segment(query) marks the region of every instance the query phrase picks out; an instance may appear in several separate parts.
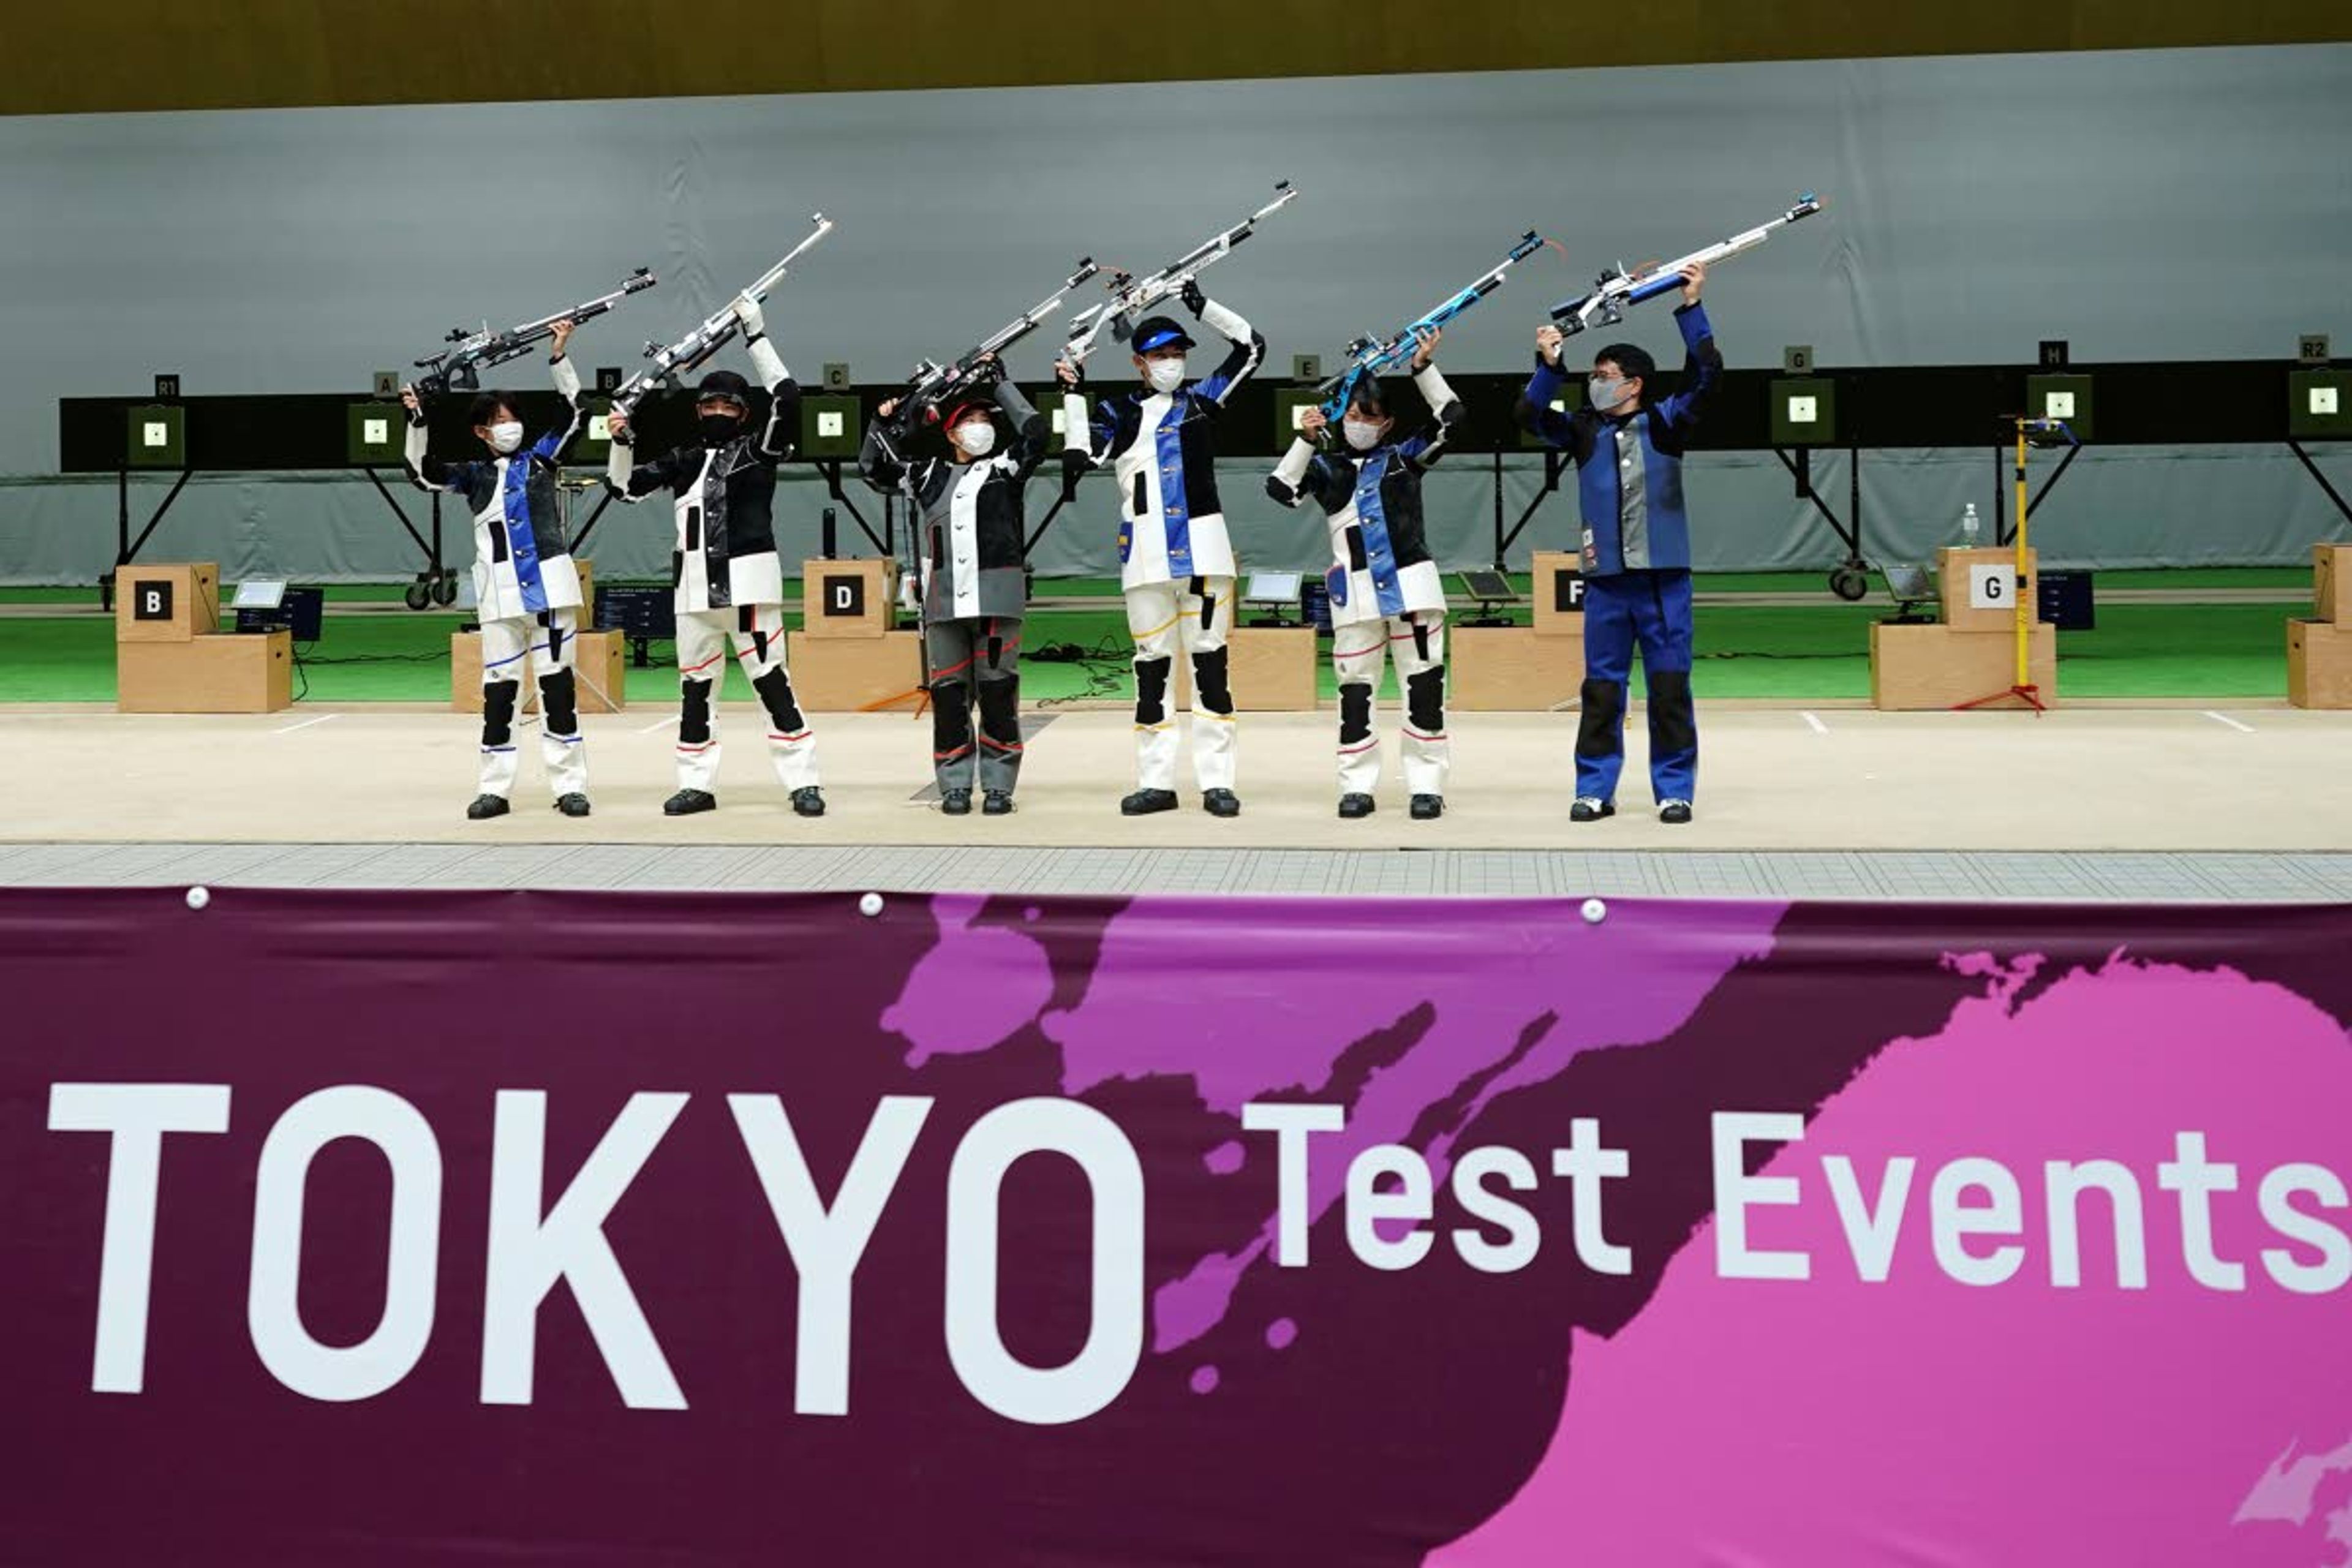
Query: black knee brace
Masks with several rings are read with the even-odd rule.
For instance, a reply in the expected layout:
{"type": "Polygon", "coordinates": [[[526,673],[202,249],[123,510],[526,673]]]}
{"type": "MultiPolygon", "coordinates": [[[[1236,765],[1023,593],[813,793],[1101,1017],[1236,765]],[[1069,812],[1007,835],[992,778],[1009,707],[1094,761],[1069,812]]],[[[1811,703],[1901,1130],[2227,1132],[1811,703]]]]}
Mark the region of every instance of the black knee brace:
{"type": "Polygon", "coordinates": [[[1135,722],[1143,725],[1156,725],[1165,721],[1167,715],[1167,697],[1172,660],[1166,658],[1140,659],[1136,662],[1137,691],[1135,722]]]}
{"type": "Polygon", "coordinates": [[[1625,688],[1619,682],[1586,679],[1580,689],[1581,710],[1576,755],[1595,758],[1615,755],[1622,750],[1621,725],[1625,705],[1625,688]]]}
{"type": "Polygon", "coordinates": [[[1339,690],[1340,717],[1339,725],[1339,742],[1343,745],[1352,745],[1360,742],[1370,736],[1373,689],[1368,681],[1342,685],[1339,690]]]}
{"type": "Polygon", "coordinates": [[[710,740],[711,699],[715,682],[688,679],[681,685],[681,713],[678,735],[679,743],[686,745],[699,745],[710,740]]]}
{"type": "Polygon", "coordinates": [[[931,687],[934,752],[942,761],[961,754],[972,744],[969,688],[959,676],[940,681],[931,687]]]}
{"type": "Polygon", "coordinates": [[[1408,678],[1405,683],[1408,723],[1423,734],[1433,736],[1443,731],[1444,726],[1444,670],[1438,668],[1421,671],[1408,678]]]}
{"type": "Polygon", "coordinates": [[[1649,726],[1654,752],[1675,753],[1696,748],[1695,710],[1688,671],[1645,671],[1644,679],[1649,706],[1649,726]]]}
{"type": "Polygon", "coordinates": [[[1193,655],[1196,707],[1222,716],[1233,712],[1234,705],[1228,683],[1228,649],[1221,648],[1193,655]]]}
{"type": "Polygon", "coordinates": [[[1018,710],[1018,683],[1016,679],[984,679],[979,683],[978,703],[982,733],[1002,749],[1018,746],[1023,738],[1018,710]]]}
{"type": "Polygon", "coordinates": [[[567,737],[576,733],[578,729],[575,672],[568,668],[552,672],[540,679],[540,689],[545,723],[548,732],[567,737]]]}
{"type": "Polygon", "coordinates": [[[519,680],[503,680],[486,684],[483,688],[483,718],[482,744],[487,747],[503,746],[510,742],[520,688],[519,680]]]}
{"type": "Polygon", "coordinates": [[[803,726],[803,719],[785,669],[780,667],[755,679],[752,687],[764,704],[776,731],[784,734],[796,733],[803,726]]]}

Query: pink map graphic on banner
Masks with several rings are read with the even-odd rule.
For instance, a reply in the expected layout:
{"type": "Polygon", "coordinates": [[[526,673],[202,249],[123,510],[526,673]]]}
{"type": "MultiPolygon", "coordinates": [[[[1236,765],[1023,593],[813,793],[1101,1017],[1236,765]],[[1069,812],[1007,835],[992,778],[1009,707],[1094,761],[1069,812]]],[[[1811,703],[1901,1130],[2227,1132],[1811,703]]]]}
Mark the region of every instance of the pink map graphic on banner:
{"type": "Polygon", "coordinates": [[[2260,1259],[2282,1243],[2256,1217],[2254,1165],[2213,1201],[2212,1254],[2242,1270],[2242,1290],[2218,1289],[2190,1278],[2176,1198],[2156,1181],[2181,1130],[2200,1131],[2213,1163],[2263,1151],[2340,1158],[2352,1066],[2345,1031],[2304,999],[2224,971],[2193,972],[2121,960],[2065,977],[2011,1014],[2001,994],[1963,1004],[1939,1036],[1887,1049],[1761,1173],[1801,1182],[1801,1203],[1752,1213],[1748,1245],[1809,1255],[1804,1282],[1718,1278],[1712,1221],[1674,1261],[1653,1301],[1611,1342],[1579,1337],[1565,1408],[1549,1450],[1517,1498],[1485,1526],[1428,1559],[1433,1568],[1519,1568],[1537,1562],[1761,1563],[1852,1568],[1915,1561],[2040,1568],[2130,1563],[2337,1568],[2352,1521],[2343,1449],[2352,1434],[2352,1363],[2301,1353],[2346,1332],[2342,1296],[2283,1289],[2260,1259]],[[2021,1268],[2000,1284],[1962,1285],[1936,1266],[1925,1212],[1933,1172],[1970,1155],[2015,1172],[2023,1192],[2021,1268]],[[2045,1161],[2117,1161],[2136,1177],[2145,1218],[2147,1285],[2120,1302],[2114,1211],[2098,1193],[2081,1203],[2079,1287],[2054,1287],[2042,1193],[2045,1161]],[[1917,1160],[1885,1283],[1863,1283],[1823,1173],[1827,1156],[1845,1156],[1876,1219],[1887,1219],[1889,1160],[1917,1160]]]}

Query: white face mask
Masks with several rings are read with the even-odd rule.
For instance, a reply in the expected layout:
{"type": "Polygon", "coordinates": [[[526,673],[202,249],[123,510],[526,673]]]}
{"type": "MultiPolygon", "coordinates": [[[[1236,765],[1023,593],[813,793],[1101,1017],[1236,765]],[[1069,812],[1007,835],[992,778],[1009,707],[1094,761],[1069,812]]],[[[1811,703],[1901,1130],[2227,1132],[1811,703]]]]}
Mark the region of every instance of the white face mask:
{"type": "Polygon", "coordinates": [[[1596,411],[1606,412],[1615,408],[1626,396],[1628,388],[1627,382],[1622,378],[1612,377],[1606,378],[1596,375],[1588,380],[1588,402],[1596,411]]]}
{"type": "Polygon", "coordinates": [[[975,458],[987,455],[995,446],[996,431],[992,422],[982,419],[971,419],[958,426],[953,434],[955,443],[968,455],[975,458]]]}
{"type": "Polygon", "coordinates": [[[1345,437],[1349,446],[1358,451],[1370,450],[1379,443],[1382,427],[1378,424],[1349,418],[1343,421],[1345,437]]]}
{"type": "Polygon", "coordinates": [[[1186,373],[1186,362],[1182,357],[1148,362],[1147,378],[1154,390],[1161,394],[1171,393],[1183,383],[1186,373]]]}
{"type": "Polygon", "coordinates": [[[511,454],[522,444],[523,426],[516,421],[507,421],[491,426],[490,442],[495,451],[502,455],[511,454]]]}

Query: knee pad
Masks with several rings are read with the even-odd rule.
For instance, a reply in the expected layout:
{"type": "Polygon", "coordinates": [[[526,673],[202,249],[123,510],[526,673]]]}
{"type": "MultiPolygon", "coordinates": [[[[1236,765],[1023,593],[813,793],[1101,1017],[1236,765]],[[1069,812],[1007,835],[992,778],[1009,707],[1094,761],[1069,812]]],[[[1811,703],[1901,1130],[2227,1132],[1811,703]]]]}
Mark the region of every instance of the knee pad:
{"type": "Polygon", "coordinates": [[[1013,679],[996,679],[980,682],[978,702],[982,733],[1003,747],[1018,745],[1023,739],[1018,711],[1018,685],[1013,679]]]}
{"type": "Polygon", "coordinates": [[[486,684],[483,688],[483,720],[482,744],[486,746],[503,746],[510,742],[520,688],[519,680],[503,680],[486,684]]]}
{"type": "Polygon", "coordinates": [[[1583,682],[1580,691],[1581,712],[1576,751],[1579,756],[1598,757],[1615,755],[1622,748],[1620,731],[1625,703],[1625,690],[1622,683],[1589,679],[1583,682]]]}
{"type": "Polygon", "coordinates": [[[681,683],[681,713],[678,736],[679,744],[698,745],[710,740],[711,699],[714,683],[709,681],[690,680],[681,683]]]}
{"type": "Polygon", "coordinates": [[[795,733],[803,727],[803,720],[785,669],[778,668],[755,679],[752,684],[767,710],[776,731],[781,733],[795,733]]]}
{"type": "Polygon", "coordinates": [[[1649,705],[1649,717],[1654,750],[1670,753],[1695,750],[1696,743],[1695,713],[1689,671],[1668,670],[1644,673],[1649,705]]]}
{"type": "Polygon", "coordinates": [[[1414,730],[1433,736],[1442,731],[1444,726],[1444,672],[1443,668],[1430,668],[1409,677],[1405,682],[1408,722],[1414,730]]]}
{"type": "Polygon", "coordinates": [[[1370,716],[1372,701],[1372,686],[1360,682],[1341,686],[1339,690],[1340,717],[1339,727],[1339,742],[1344,745],[1358,743],[1367,738],[1370,731],[1370,716]]]}
{"type": "Polygon", "coordinates": [[[1228,684],[1228,650],[1222,647],[1211,651],[1197,653],[1192,657],[1196,704],[1205,710],[1222,715],[1232,713],[1234,706],[1228,684]]]}
{"type": "Polygon", "coordinates": [[[539,683],[545,722],[549,732],[567,736],[578,732],[575,671],[563,668],[542,678],[539,683]]]}
{"type": "Polygon", "coordinates": [[[959,677],[939,681],[929,689],[933,703],[933,733],[935,751],[943,755],[958,754],[971,744],[971,737],[970,719],[971,701],[969,688],[959,677]]]}
{"type": "Polygon", "coordinates": [[[1137,695],[1135,721],[1138,724],[1155,725],[1165,721],[1167,715],[1167,697],[1172,660],[1167,658],[1138,660],[1135,666],[1137,678],[1137,695]]]}

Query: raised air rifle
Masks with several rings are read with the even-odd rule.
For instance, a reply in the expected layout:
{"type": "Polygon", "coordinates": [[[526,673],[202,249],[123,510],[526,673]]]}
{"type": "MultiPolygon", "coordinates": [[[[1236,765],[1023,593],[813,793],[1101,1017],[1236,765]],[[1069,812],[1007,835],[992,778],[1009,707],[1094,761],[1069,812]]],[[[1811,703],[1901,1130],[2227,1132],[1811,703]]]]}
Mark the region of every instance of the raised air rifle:
{"type": "Polygon", "coordinates": [[[1298,192],[1286,180],[1276,184],[1275,198],[1239,224],[1223,231],[1155,273],[1139,279],[1124,271],[1115,271],[1109,280],[1110,300],[1087,307],[1072,319],[1061,358],[1076,367],[1094,351],[1098,336],[1108,326],[1116,341],[1126,342],[1142,315],[1164,300],[1181,294],[1201,271],[1223,258],[1255,232],[1255,226],[1292,201],[1298,192]]]}
{"type": "Polygon", "coordinates": [[[1100,270],[1092,258],[1084,258],[1072,275],[1046,298],[989,335],[947,366],[927,360],[919,363],[883,427],[887,439],[900,440],[920,416],[950,402],[961,395],[991,384],[1002,375],[1002,353],[1034,331],[1069,292],[1100,270]]]}
{"type": "Polygon", "coordinates": [[[1785,214],[1766,223],[1670,261],[1630,270],[1622,264],[1601,276],[1591,293],[1556,304],[1550,312],[1553,322],[1564,335],[1574,335],[1589,327],[1612,325],[1622,321],[1625,308],[1681,288],[1680,268],[1691,265],[1709,265],[1761,245],[1775,230],[1821,211],[1825,204],[1811,193],[1806,193],[1785,214]]]}
{"type": "Polygon", "coordinates": [[[1361,382],[1412,357],[1422,332],[1439,331],[1501,286],[1511,268],[1549,242],[1531,229],[1514,244],[1501,263],[1469,286],[1454,294],[1385,341],[1371,333],[1351,342],[1344,351],[1349,360],[1346,369],[1318,385],[1322,414],[1336,425],[1361,382]]]}
{"type": "Polygon", "coordinates": [[[416,390],[426,395],[479,390],[479,372],[521,356],[538,343],[551,339],[556,324],[567,321],[578,323],[606,312],[628,296],[654,288],[657,280],[648,268],[635,268],[621,289],[539,320],[499,331],[489,331],[486,321],[478,331],[453,327],[444,342],[455,345],[414,363],[425,373],[415,380],[416,390]]]}
{"type": "MultiPolygon", "coordinates": [[[[731,300],[669,346],[648,342],[644,352],[649,363],[619,387],[612,396],[614,412],[630,415],[645,396],[665,382],[674,384],[705,363],[740,332],[731,300]]],[[[789,267],[826,236],[835,225],[821,213],[813,216],[814,231],[741,292],[757,303],[763,300],[786,274],[789,267]]]]}

